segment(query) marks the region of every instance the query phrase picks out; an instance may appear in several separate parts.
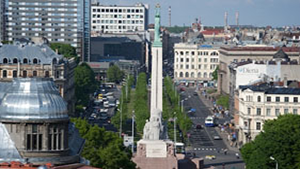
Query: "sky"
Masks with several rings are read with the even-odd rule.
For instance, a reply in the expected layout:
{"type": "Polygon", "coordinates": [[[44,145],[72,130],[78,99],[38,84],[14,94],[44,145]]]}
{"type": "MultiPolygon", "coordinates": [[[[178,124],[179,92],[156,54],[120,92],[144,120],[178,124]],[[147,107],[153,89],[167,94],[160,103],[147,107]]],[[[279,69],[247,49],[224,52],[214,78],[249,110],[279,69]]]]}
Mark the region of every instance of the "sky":
{"type": "Polygon", "coordinates": [[[201,17],[201,20],[204,26],[224,26],[224,15],[227,10],[228,14],[228,25],[235,25],[235,13],[239,11],[239,21],[240,25],[268,26],[269,25],[274,27],[289,26],[296,26],[300,25],[300,0],[100,0],[100,3],[106,5],[133,5],[138,2],[150,5],[149,23],[154,23],[154,9],[156,4],[159,3],[161,7],[161,21],[162,25],[167,26],[168,24],[168,9],[171,5],[172,13],[171,22],[172,26],[176,25],[181,26],[190,26],[192,22],[195,22],[195,19],[201,17]]]}

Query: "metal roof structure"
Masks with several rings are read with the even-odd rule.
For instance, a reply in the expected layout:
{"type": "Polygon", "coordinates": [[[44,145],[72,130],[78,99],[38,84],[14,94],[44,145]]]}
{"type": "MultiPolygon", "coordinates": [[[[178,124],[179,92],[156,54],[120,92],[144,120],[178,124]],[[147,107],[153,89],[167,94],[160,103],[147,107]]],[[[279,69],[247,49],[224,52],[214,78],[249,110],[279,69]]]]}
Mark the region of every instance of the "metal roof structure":
{"type": "Polygon", "coordinates": [[[8,86],[9,83],[0,83],[0,96],[2,96],[0,106],[0,120],[7,120],[12,121],[19,120],[49,120],[68,119],[67,108],[67,104],[59,94],[58,90],[55,85],[53,81],[49,79],[37,78],[15,78],[12,83],[8,86]]]}
{"type": "Polygon", "coordinates": [[[28,59],[28,63],[26,64],[31,64],[33,63],[33,59],[37,59],[38,60],[37,64],[51,64],[55,58],[58,61],[64,58],[62,57],[64,56],[56,54],[50,47],[44,44],[40,45],[37,45],[29,43],[17,43],[15,44],[7,44],[0,46],[0,62],[2,65],[4,58],[7,58],[9,63],[12,63],[13,58],[17,58],[22,64],[24,58],[28,59]]]}

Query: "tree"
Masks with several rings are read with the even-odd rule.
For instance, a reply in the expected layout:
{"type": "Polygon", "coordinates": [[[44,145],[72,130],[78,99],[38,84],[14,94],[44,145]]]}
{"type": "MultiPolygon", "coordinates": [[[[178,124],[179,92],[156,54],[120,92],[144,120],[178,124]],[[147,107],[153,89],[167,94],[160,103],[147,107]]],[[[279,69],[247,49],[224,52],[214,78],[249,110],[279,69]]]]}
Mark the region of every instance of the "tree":
{"type": "Polygon", "coordinates": [[[219,67],[218,65],[212,74],[213,80],[217,81],[218,79],[218,73],[219,67]]]}
{"type": "Polygon", "coordinates": [[[107,131],[103,128],[99,128],[97,125],[93,126],[89,125],[86,120],[75,118],[71,120],[74,122],[76,127],[79,131],[80,135],[86,140],[85,145],[83,151],[81,155],[85,158],[90,161],[92,166],[101,168],[106,169],[120,169],[118,168],[134,169],[136,164],[132,162],[131,159],[132,154],[128,148],[124,147],[122,140],[116,133],[107,131]]]}
{"type": "Polygon", "coordinates": [[[110,67],[109,68],[107,71],[107,77],[110,82],[113,82],[118,83],[122,81],[124,74],[124,72],[120,70],[120,68],[118,66],[114,65],[110,67]]]}
{"type": "Polygon", "coordinates": [[[217,100],[216,104],[217,102],[217,104],[222,106],[227,109],[229,109],[229,96],[227,95],[221,95],[217,100]]]}
{"type": "Polygon", "coordinates": [[[50,46],[51,49],[55,51],[58,50],[58,54],[60,54],[67,58],[77,57],[76,50],[76,49],[69,44],[57,43],[51,43],[50,46]]]}
{"type": "Polygon", "coordinates": [[[263,169],[275,168],[275,161],[270,160],[270,156],[274,157],[278,162],[280,168],[290,169],[299,168],[300,164],[299,160],[300,156],[300,115],[286,114],[288,115],[279,116],[278,119],[272,120],[267,120],[263,127],[263,131],[251,142],[244,145],[241,150],[242,156],[247,166],[247,169],[254,169],[258,168],[263,169]]]}
{"type": "Polygon", "coordinates": [[[89,101],[89,94],[93,93],[96,89],[96,84],[95,76],[93,71],[87,63],[82,63],[75,68],[75,93],[77,100],[78,104],[87,105],[89,101]]]}

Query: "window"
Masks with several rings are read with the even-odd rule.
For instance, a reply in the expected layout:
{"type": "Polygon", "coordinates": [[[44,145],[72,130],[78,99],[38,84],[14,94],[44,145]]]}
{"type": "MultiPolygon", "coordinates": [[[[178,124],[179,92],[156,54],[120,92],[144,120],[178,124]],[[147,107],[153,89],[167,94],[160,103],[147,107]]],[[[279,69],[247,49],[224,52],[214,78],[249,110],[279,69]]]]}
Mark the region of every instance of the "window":
{"type": "Polygon", "coordinates": [[[186,58],[186,62],[189,62],[189,58],[186,58]]]}
{"type": "Polygon", "coordinates": [[[2,78],[7,78],[7,70],[3,70],[2,73],[2,78]]]}
{"type": "Polygon", "coordinates": [[[288,114],[289,113],[289,109],[285,108],[284,110],[284,114],[288,114]]]}
{"type": "Polygon", "coordinates": [[[280,97],[276,97],[276,102],[280,102],[280,97]]]}
{"type": "Polygon", "coordinates": [[[62,130],[55,126],[51,126],[49,130],[50,130],[49,133],[48,149],[51,150],[60,150],[64,149],[63,139],[62,134],[63,133],[62,130]]]}
{"type": "Polygon", "coordinates": [[[271,110],[272,109],[268,108],[266,110],[266,115],[269,116],[271,115],[271,110]]]}
{"type": "Polygon", "coordinates": [[[28,63],[28,59],[26,58],[23,59],[23,64],[27,64],[28,63]]]}
{"type": "Polygon", "coordinates": [[[194,62],[194,58],[192,58],[191,62],[194,62]]]}
{"type": "Polygon", "coordinates": [[[261,122],[256,122],[256,130],[261,130],[261,122]]]}
{"type": "Polygon", "coordinates": [[[249,116],[251,113],[251,108],[247,108],[248,112],[247,110],[249,116]]]}
{"type": "Polygon", "coordinates": [[[204,58],[204,62],[207,62],[207,58],[204,58]]]}
{"type": "Polygon", "coordinates": [[[57,71],[56,71],[55,75],[56,73],[56,78],[59,78],[60,77],[60,73],[61,72],[57,71]]]}
{"type": "Polygon", "coordinates": [[[26,78],[27,76],[27,71],[24,70],[23,73],[23,78],[26,78]]]}
{"type": "Polygon", "coordinates": [[[46,71],[45,73],[45,77],[50,77],[49,72],[50,71],[46,71]]]}
{"type": "Polygon", "coordinates": [[[37,64],[38,62],[38,61],[35,57],[33,60],[33,64],[37,64]]]}
{"type": "Polygon", "coordinates": [[[42,146],[43,140],[42,133],[41,135],[37,124],[30,124],[32,125],[27,125],[27,140],[26,149],[29,150],[42,150],[42,146]]]}
{"type": "Polygon", "coordinates": [[[275,109],[275,115],[278,116],[280,115],[280,110],[279,109],[275,109]]]}
{"type": "Polygon", "coordinates": [[[37,71],[33,71],[33,77],[36,77],[37,75],[37,71]]]}
{"type": "Polygon", "coordinates": [[[261,108],[257,108],[257,115],[261,115],[261,108]]]}
{"type": "Polygon", "coordinates": [[[298,114],[298,109],[293,109],[293,114],[296,114],[294,115],[298,114]]]}
{"type": "Polygon", "coordinates": [[[13,61],[14,64],[18,63],[18,59],[16,58],[14,58],[13,61]]]}
{"type": "Polygon", "coordinates": [[[182,62],[184,62],[184,59],[182,58],[179,60],[182,62]]]}
{"type": "Polygon", "coordinates": [[[198,68],[199,69],[201,69],[201,65],[199,63],[198,68]]]}
{"type": "Polygon", "coordinates": [[[269,95],[267,98],[267,102],[271,102],[271,97],[269,95]]]}
{"type": "Polygon", "coordinates": [[[17,77],[17,71],[15,69],[13,72],[13,77],[17,77]]]}
{"type": "Polygon", "coordinates": [[[199,57],[198,62],[201,62],[201,58],[200,59],[199,57]]]}
{"type": "Polygon", "coordinates": [[[189,73],[187,71],[185,74],[186,79],[187,78],[189,77],[189,73]]]}
{"type": "Polygon", "coordinates": [[[296,104],[298,101],[298,97],[294,97],[293,100],[296,104]]]}
{"type": "Polygon", "coordinates": [[[257,102],[261,102],[261,96],[258,96],[257,98],[257,102]]]}
{"type": "Polygon", "coordinates": [[[289,97],[285,97],[284,100],[284,102],[289,102],[289,97]]]}
{"type": "Polygon", "coordinates": [[[189,65],[186,65],[186,69],[189,69],[189,65]]]}
{"type": "Polygon", "coordinates": [[[3,61],[4,64],[8,63],[8,59],[6,58],[4,58],[3,61]]]}

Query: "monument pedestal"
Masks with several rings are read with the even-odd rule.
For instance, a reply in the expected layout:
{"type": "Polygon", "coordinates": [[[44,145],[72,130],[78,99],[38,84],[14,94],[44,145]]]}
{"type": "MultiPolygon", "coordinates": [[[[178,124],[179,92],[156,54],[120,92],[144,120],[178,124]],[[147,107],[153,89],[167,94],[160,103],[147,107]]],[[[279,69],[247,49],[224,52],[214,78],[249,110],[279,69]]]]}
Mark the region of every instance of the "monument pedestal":
{"type": "Polygon", "coordinates": [[[140,140],[138,143],[137,152],[135,156],[134,156],[132,160],[137,164],[137,168],[144,169],[178,169],[178,162],[176,156],[175,158],[174,149],[174,144],[172,141],[156,140],[140,140]]]}

